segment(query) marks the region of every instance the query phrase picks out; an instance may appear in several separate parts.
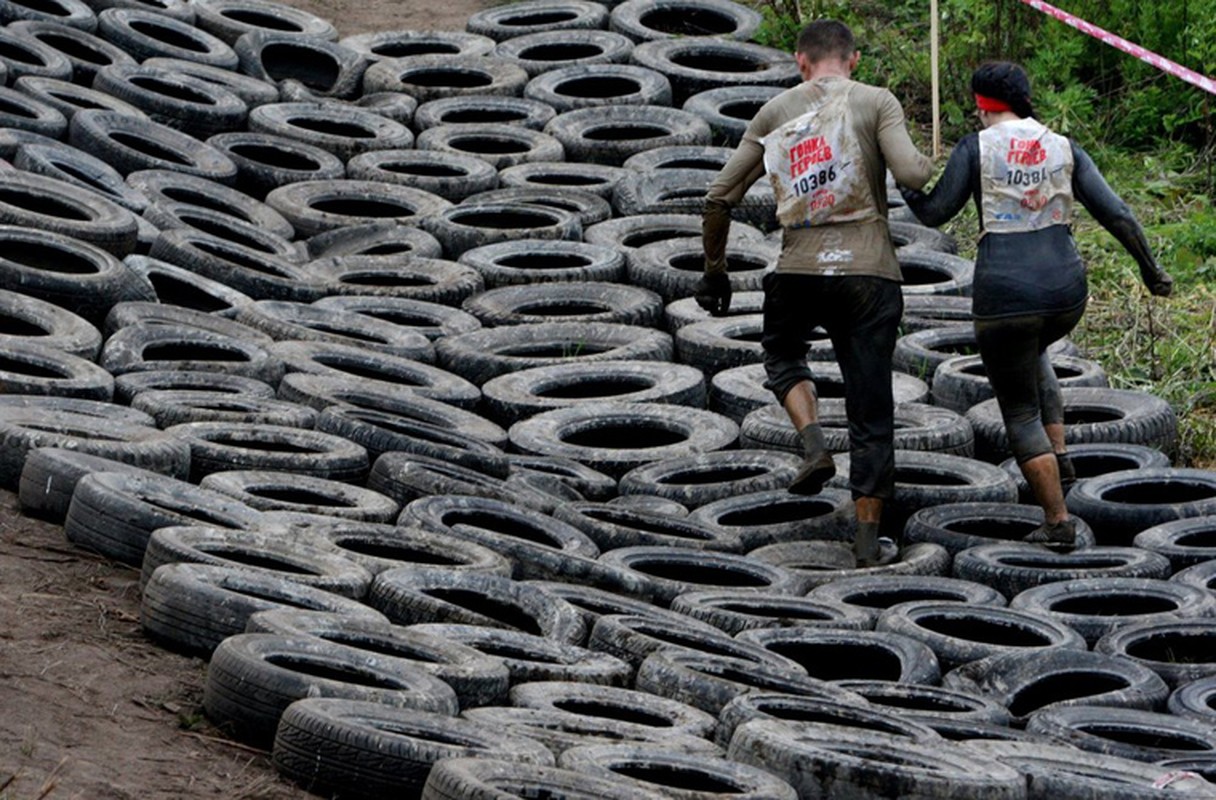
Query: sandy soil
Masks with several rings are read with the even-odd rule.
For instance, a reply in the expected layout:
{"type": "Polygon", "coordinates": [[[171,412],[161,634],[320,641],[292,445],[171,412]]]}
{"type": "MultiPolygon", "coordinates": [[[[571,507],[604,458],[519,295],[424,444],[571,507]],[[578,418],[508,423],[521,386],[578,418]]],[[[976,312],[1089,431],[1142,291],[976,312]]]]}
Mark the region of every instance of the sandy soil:
{"type": "MultiPolygon", "coordinates": [[[[204,661],[177,655],[147,642],[139,627],[138,573],[75,549],[65,538],[61,527],[22,517],[13,493],[0,490],[0,800],[154,800],[158,798],[208,798],[290,800],[312,796],[278,779],[266,754],[223,739],[203,718],[200,709],[205,673],[204,661]]],[[[463,29],[468,15],[485,6],[480,0],[296,0],[293,4],[332,21],[343,36],[373,30],[412,29],[463,29]]]]}

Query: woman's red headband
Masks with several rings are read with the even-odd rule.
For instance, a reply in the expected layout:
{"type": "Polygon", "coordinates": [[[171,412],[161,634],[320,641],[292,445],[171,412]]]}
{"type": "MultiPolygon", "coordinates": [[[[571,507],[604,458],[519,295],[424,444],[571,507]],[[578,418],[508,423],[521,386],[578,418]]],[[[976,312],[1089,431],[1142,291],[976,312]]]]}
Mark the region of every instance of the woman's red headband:
{"type": "Polygon", "coordinates": [[[998,99],[978,94],[975,94],[975,100],[978,108],[983,111],[992,112],[1004,112],[1011,111],[1012,107],[1007,103],[998,99]]]}

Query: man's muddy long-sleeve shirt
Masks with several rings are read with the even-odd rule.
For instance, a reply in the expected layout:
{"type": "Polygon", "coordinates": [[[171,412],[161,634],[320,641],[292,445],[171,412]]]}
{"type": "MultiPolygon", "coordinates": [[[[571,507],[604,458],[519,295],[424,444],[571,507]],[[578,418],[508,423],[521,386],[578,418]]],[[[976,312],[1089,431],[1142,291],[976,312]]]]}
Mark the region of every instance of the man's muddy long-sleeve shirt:
{"type": "MultiPolygon", "coordinates": [[[[849,80],[852,132],[859,144],[871,191],[881,218],[868,222],[824,225],[784,230],[782,251],[777,264],[777,271],[804,274],[865,275],[901,281],[901,275],[887,227],[886,172],[889,168],[898,183],[915,188],[923,187],[932,175],[932,161],[918,151],[909,136],[902,107],[888,90],[849,80]]],[[[737,150],[709,187],[703,227],[706,272],[719,272],[726,269],[726,245],[731,207],[737,204],[753,183],[764,175],[762,138],[782,125],[804,114],[826,87],[847,79],[833,76],[813,79],[783,92],[762,106],[750,123],[737,150]]]]}

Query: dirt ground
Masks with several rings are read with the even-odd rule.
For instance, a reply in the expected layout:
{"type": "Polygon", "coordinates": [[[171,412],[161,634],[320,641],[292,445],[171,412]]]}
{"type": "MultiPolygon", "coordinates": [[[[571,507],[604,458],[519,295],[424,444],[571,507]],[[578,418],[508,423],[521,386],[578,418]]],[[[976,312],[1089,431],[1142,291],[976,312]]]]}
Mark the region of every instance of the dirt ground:
{"type": "MultiPolygon", "coordinates": [[[[225,740],[203,719],[200,709],[205,675],[205,662],[171,653],[147,642],[139,627],[138,572],[80,552],[66,541],[61,527],[22,517],[14,493],[0,490],[0,800],[153,800],[157,798],[207,798],[293,800],[312,796],[278,778],[265,753],[225,740]]],[[[373,30],[414,29],[463,29],[468,15],[490,4],[475,0],[296,0],[291,4],[333,21],[343,36],[373,30]]]]}

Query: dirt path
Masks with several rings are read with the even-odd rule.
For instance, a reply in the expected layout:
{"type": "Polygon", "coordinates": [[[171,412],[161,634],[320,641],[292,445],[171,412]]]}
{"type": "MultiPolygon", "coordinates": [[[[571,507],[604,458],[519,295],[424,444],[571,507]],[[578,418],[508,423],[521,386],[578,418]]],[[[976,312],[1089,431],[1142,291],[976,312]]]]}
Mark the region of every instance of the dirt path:
{"type": "MultiPolygon", "coordinates": [[[[0,800],[155,800],[159,798],[209,798],[285,800],[314,797],[278,779],[265,754],[226,741],[202,717],[200,709],[205,662],[177,655],[149,643],[139,630],[138,572],[86,555],[65,540],[62,528],[20,516],[14,494],[0,490],[0,800]]],[[[343,35],[375,30],[410,29],[463,29],[468,15],[484,6],[480,0],[296,0],[292,4],[331,20],[343,35]]]]}

